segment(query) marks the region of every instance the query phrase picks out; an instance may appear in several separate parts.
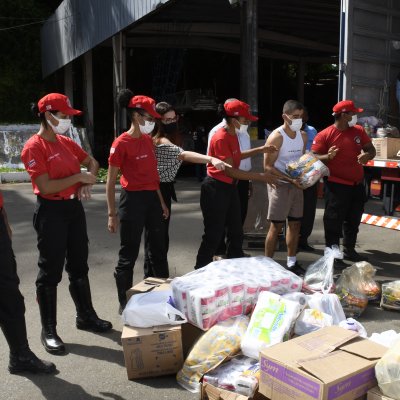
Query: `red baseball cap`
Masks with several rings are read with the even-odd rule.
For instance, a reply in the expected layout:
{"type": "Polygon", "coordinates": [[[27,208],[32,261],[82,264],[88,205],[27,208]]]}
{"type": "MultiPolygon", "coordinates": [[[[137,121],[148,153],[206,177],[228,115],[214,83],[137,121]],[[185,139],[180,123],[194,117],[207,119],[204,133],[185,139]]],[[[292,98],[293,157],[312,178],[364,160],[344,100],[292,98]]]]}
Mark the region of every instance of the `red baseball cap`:
{"type": "Polygon", "coordinates": [[[47,111],[58,111],[64,114],[69,115],[78,115],[82,114],[82,111],[78,110],[72,108],[68,97],[62,94],[56,93],[50,93],[45,96],[38,101],[39,113],[43,113],[47,111]]]}
{"type": "Polygon", "coordinates": [[[155,118],[161,119],[162,117],[160,114],[156,112],[156,105],[155,100],[149,97],[142,95],[139,95],[132,97],[128,105],[128,108],[141,108],[145,110],[146,112],[155,118]]]}
{"type": "Polygon", "coordinates": [[[250,110],[250,106],[246,103],[239,100],[234,100],[224,104],[224,108],[227,115],[227,116],[236,117],[243,117],[251,121],[257,121],[259,118],[251,114],[250,110]]]}
{"type": "Polygon", "coordinates": [[[333,114],[337,114],[345,112],[349,112],[360,113],[364,111],[364,109],[355,107],[354,102],[351,100],[345,100],[338,102],[333,108],[333,114]]]}

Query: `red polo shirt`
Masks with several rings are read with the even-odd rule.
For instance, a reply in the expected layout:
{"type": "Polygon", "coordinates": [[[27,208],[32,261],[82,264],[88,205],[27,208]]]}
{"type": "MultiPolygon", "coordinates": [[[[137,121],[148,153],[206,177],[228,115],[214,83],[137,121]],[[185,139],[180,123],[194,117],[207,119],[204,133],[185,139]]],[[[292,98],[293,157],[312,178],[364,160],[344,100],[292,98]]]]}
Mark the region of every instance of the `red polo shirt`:
{"type": "Polygon", "coordinates": [[[78,183],[62,191],[48,195],[41,194],[39,189],[35,182],[36,178],[47,173],[50,179],[59,179],[68,177],[81,172],[80,165],[89,155],[77,144],[71,139],[62,135],[56,135],[56,142],[51,142],[36,134],[27,141],[21,153],[21,158],[27,171],[31,177],[33,189],[35,194],[48,199],[55,200],[62,198],[69,198],[76,193],[78,189],[82,184],[78,183]]]}
{"type": "Polygon", "coordinates": [[[2,209],[4,204],[3,196],[1,190],[0,192],[0,209],[2,209]]]}
{"type": "Polygon", "coordinates": [[[335,146],[339,149],[335,157],[326,163],[330,171],[329,181],[351,185],[361,182],[364,175],[363,166],[358,163],[357,157],[361,152],[363,146],[371,141],[362,126],[356,125],[343,131],[338,130],[334,124],[318,133],[313,142],[312,147],[312,151],[322,155],[327,154],[330,147],[335,146]]]}
{"type": "Polygon", "coordinates": [[[154,190],[159,189],[159,175],[157,169],[157,162],[152,138],[148,135],[144,134],[138,138],[134,138],[126,132],[115,139],[110,150],[109,160],[108,158],[109,165],[119,168],[122,174],[120,181],[122,187],[129,191],[154,190]]]}
{"type": "MultiPolygon", "coordinates": [[[[233,163],[232,167],[237,168],[239,167],[241,159],[241,153],[238,139],[236,135],[232,135],[228,133],[224,127],[222,127],[213,135],[210,142],[209,147],[208,155],[219,159],[223,161],[232,157],[233,163]]],[[[226,175],[224,171],[220,171],[215,168],[212,164],[207,164],[207,174],[213,178],[231,184],[234,179],[226,175]]]]}

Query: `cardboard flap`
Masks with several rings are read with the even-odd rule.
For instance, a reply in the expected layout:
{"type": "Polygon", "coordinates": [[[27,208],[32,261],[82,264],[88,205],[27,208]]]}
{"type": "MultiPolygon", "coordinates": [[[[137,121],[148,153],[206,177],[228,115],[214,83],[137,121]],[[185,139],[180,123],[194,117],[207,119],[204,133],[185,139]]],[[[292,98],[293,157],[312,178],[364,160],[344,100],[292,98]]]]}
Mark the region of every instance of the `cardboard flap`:
{"type": "Polygon", "coordinates": [[[154,278],[146,278],[146,279],[142,281],[133,287],[136,292],[141,293],[145,293],[150,291],[157,287],[161,286],[161,285],[166,283],[166,279],[154,278]]]}
{"type": "Polygon", "coordinates": [[[371,360],[379,359],[387,352],[388,348],[383,346],[368,339],[357,338],[350,343],[340,347],[340,349],[350,353],[371,360]]]}
{"type": "Polygon", "coordinates": [[[337,350],[328,354],[302,361],[298,363],[302,368],[326,384],[333,382],[339,378],[352,374],[355,370],[364,368],[369,366],[371,362],[363,358],[356,357],[349,353],[341,350],[337,350]]]}
{"type": "Polygon", "coordinates": [[[220,388],[214,387],[214,386],[207,383],[203,383],[203,390],[201,391],[205,392],[208,397],[209,400],[248,400],[248,397],[228,391],[225,390],[220,388]]]}

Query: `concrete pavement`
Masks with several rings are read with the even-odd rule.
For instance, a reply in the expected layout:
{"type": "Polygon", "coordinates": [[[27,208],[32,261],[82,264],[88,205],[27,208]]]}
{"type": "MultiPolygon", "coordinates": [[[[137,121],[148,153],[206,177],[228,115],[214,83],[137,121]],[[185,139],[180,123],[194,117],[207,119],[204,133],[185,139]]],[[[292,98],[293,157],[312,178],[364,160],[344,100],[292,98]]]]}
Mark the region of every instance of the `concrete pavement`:
{"type": "MultiPolygon", "coordinates": [[[[90,243],[90,278],[94,305],[100,317],[111,320],[115,329],[110,333],[100,335],[76,330],[74,322],[74,307],[68,291],[68,280],[65,274],[59,287],[58,300],[58,331],[68,347],[68,354],[64,356],[53,356],[46,353],[40,343],[40,319],[35,297],[35,280],[37,272],[37,260],[36,237],[32,225],[32,218],[35,199],[30,184],[0,185],[5,199],[5,204],[13,230],[13,245],[17,258],[19,275],[21,279],[21,290],[25,297],[28,332],[31,347],[38,356],[56,363],[59,372],[56,376],[24,375],[10,375],[7,370],[8,351],[4,338],[0,334],[0,399],[65,400],[113,399],[117,400],[140,399],[167,399],[182,400],[197,399],[198,395],[192,394],[182,389],[177,385],[173,376],[135,381],[127,381],[120,339],[122,324],[117,311],[118,307],[113,272],[116,263],[119,244],[118,235],[110,235],[106,228],[107,221],[105,195],[105,185],[95,185],[92,200],[85,203],[90,243]]],[[[199,185],[194,178],[178,179],[176,186],[179,202],[174,204],[170,229],[170,243],[169,262],[171,276],[179,276],[192,270],[202,234],[202,218],[199,203],[199,185]]],[[[371,263],[378,269],[378,279],[382,281],[400,279],[400,232],[363,225],[360,229],[358,250],[369,255],[371,263]]],[[[400,332],[400,313],[385,311],[376,306],[369,306],[360,319],[370,333],[392,329],[400,332]]],[[[317,253],[299,253],[298,260],[306,266],[323,254],[322,201],[318,206],[315,228],[309,242],[317,247],[317,253]]],[[[143,251],[141,251],[135,269],[134,282],[141,281],[143,273],[143,251]]],[[[287,255],[280,250],[276,255],[276,260],[283,263],[287,255]]],[[[380,208],[379,203],[370,202],[367,206],[371,210],[380,208]]],[[[245,250],[255,256],[263,254],[263,250],[245,250]]]]}

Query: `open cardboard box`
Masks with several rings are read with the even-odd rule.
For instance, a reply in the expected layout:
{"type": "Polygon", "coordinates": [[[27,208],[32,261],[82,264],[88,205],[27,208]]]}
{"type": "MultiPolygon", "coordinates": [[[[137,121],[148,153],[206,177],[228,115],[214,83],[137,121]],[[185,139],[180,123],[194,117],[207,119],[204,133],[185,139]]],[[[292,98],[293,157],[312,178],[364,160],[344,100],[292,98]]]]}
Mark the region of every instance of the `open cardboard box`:
{"type": "Polygon", "coordinates": [[[388,349],[367,339],[360,338],[357,332],[351,331],[335,326],[331,326],[268,348],[261,352],[261,375],[259,391],[269,399],[278,400],[353,400],[366,394],[368,390],[377,385],[374,368],[376,363],[388,349]]]}

